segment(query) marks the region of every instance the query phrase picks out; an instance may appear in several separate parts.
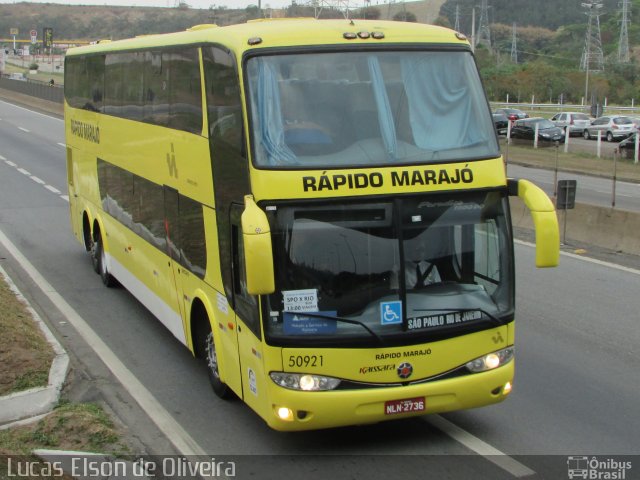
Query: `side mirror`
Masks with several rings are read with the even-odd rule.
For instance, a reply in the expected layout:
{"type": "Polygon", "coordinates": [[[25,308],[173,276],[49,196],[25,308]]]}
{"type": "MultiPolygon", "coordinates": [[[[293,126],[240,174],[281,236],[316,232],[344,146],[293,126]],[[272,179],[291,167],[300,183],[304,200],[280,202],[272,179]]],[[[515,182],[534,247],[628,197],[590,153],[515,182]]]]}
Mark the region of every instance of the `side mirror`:
{"type": "Polygon", "coordinates": [[[544,191],[530,181],[521,179],[520,180],[508,179],[509,195],[521,198],[531,213],[535,228],[536,246],[536,266],[540,268],[549,267],[554,267],[559,264],[560,244],[559,227],[555,209],[553,204],[544,191]]]}
{"type": "Polygon", "coordinates": [[[241,216],[241,224],[245,259],[247,292],[252,295],[269,294],[275,292],[273,257],[270,228],[265,212],[258,207],[254,200],[252,195],[245,195],[245,208],[241,216]]]}

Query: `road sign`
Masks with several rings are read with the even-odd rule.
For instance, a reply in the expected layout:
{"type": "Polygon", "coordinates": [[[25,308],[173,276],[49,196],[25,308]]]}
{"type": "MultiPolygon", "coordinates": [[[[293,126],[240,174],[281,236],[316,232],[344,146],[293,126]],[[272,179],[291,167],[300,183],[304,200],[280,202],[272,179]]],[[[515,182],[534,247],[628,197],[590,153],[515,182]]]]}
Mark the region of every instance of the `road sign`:
{"type": "Polygon", "coordinates": [[[575,209],[575,200],[577,185],[577,180],[559,180],[558,183],[558,194],[556,208],[559,210],[575,209]]]}
{"type": "Polygon", "coordinates": [[[30,32],[31,39],[31,43],[34,44],[37,42],[37,30],[33,29],[30,32]]]}
{"type": "Polygon", "coordinates": [[[10,35],[15,36],[16,36],[20,33],[19,32],[18,28],[10,28],[10,35]]]}
{"type": "Polygon", "coordinates": [[[52,48],[53,44],[53,28],[49,27],[47,27],[43,29],[43,47],[48,48],[52,48]]]}

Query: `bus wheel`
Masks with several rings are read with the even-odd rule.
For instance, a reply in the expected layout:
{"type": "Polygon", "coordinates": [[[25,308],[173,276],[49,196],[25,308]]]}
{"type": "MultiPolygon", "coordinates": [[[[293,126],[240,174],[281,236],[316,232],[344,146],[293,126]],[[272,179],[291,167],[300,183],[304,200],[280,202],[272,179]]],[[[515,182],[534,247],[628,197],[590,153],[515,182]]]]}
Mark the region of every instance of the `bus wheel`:
{"type": "Polygon", "coordinates": [[[94,268],[100,276],[104,285],[110,288],[117,286],[117,280],[109,273],[106,261],[106,257],[100,232],[98,232],[97,239],[94,240],[91,251],[92,261],[94,268]]]}
{"type": "Polygon", "coordinates": [[[232,398],[231,391],[227,385],[221,381],[218,368],[218,364],[216,351],[216,347],[214,342],[213,333],[210,331],[206,338],[205,343],[206,361],[209,378],[215,394],[219,397],[225,399],[232,398]]]}

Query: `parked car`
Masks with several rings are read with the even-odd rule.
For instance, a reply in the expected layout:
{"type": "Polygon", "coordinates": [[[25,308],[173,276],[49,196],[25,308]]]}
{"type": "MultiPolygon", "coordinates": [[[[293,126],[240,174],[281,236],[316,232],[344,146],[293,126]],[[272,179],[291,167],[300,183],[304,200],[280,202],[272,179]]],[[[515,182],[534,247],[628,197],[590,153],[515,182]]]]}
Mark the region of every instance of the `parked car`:
{"type": "Polygon", "coordinates": [[[622,158],[635,159],[635,148],[636,138],[640,133],[637,131],[621,141],[618,146],[620,154],[622,158]]]}
{"type": "Polygon", "coordinates": [[[542,118],[536,117],[516,121],[511,130],[511,138],[529,139],[534,140],[536,125],[538,126],[538,141],[548,141],[546,142],[562,141],[564,137],[563,130],[559,127],[555,126],[550,120],[542,118]]]}
{"type": "Polygon", "coordinates": [[[505,114],[501,113],[493,113],[493,118],[494,126],[498,135],[506,135],[507,133],[509,120],[505,114]]]}
{"type": "Polygon", "coordinates": [[[522,110],[510,108],[499,108],[501,109],[496,109],[494,113],[501,113],[507,116],[508,119],[512,121],[520,119],[528,118],[529,116],[527,113],[522,111],[522,110]]]}
{"type": "Polygon", "coordinates": [[[555,125],[563,129],[564,133],[568,127],[570,135],[574,134],[583,135],[584,129],[589,126],[591,122],[590,118],[587,114],[575,112],[560,112],[552,117],[551,120],[555,125]]]}
{"type": "Polygon", "coordinates": [[[621,140],[627,137],[636,131],[636,127],[630,117],[624,116],[602,116],[592,121],[590,126],[585,128],[583,132],[584,139],[597,138],[599,131],[602,135],[608,141],[621,140]]]}

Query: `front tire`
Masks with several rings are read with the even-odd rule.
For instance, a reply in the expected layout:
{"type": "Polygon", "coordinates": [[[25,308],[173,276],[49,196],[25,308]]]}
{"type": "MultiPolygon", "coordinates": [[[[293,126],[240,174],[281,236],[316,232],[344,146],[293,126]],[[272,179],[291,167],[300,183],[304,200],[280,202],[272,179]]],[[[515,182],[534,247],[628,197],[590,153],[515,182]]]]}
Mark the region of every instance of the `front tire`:
{"type": "Polygon", "coordinates": [[[228,386],[221,380],[219,373],[216,349],[216,347],[212,331],[209,331],[208,335],[205,338],[205,343],[204,347],[205,357],[209,379],[214,393],[219,397],[223,399],[228,399],[232,398],[232,393],[228,386]]]}
{"type": "Polygon", "coordinates": [[[585,129],[583,132],[583,137],[585,140],[589,140],[591,138],[588,129],[585,129]]]}
{"type": "Polygon", "coordinates": [[[606,139],[609,142],[613,142],[614,138],[611,132],[607,132],[606,139]]]}

